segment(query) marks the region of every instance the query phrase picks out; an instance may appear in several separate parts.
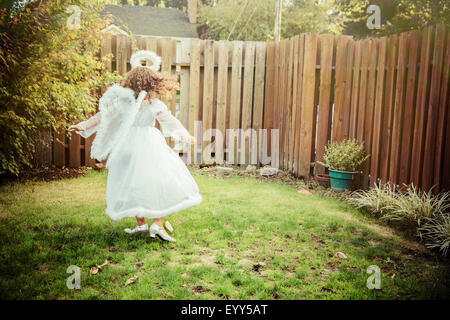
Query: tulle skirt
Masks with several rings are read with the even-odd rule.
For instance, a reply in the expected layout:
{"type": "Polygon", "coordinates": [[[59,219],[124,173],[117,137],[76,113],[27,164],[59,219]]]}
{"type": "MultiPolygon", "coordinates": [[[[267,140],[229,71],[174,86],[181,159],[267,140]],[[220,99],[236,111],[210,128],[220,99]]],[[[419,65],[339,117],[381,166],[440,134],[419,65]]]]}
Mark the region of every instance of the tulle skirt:
{"type": "Polygon", "coordinates": [[[156,218],[163,217],[175,212],[200,204],[202,200],[198,186],[186,166],[177,153],[168,146],[164,137],[157,128],[149,126],[135,127],[130,129],[122,141],[114,148],[107,162],[108,173],[106,199],[107,205],[106,214],[115,221],[125,217],[139,217],[156,218]]]}

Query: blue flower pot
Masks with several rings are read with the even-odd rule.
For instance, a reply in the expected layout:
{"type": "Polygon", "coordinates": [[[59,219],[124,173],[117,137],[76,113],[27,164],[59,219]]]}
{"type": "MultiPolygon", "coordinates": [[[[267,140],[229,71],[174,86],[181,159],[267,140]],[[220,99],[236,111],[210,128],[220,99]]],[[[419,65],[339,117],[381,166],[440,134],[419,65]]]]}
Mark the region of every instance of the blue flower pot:
{"type": "Polygon", "coordinates": [[[357,171],[351,172],[344,171],[334,170],[329,169],[330,181],[331,187],[333,191],[338,192],[344,192],[351,189],[352,184],[356,174],[358,173],[357,171]]]}

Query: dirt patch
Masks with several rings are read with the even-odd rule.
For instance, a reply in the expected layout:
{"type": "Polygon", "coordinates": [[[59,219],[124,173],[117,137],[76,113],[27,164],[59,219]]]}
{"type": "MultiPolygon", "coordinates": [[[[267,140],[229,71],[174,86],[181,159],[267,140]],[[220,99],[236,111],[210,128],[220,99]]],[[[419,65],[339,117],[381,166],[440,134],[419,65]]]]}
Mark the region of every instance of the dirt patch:
{"type": "Polygon", "coordinates": [[[18,177],[10,177],[4,178],[0,183],[17,182],[23,182],[31,180],[44,181],[52,181],[56,180],[77,178],[86,174],[90,168],[83,167],[81,168],[69,168],[43,167],[45,168],[33,169],[23,169],[18,177]]]}

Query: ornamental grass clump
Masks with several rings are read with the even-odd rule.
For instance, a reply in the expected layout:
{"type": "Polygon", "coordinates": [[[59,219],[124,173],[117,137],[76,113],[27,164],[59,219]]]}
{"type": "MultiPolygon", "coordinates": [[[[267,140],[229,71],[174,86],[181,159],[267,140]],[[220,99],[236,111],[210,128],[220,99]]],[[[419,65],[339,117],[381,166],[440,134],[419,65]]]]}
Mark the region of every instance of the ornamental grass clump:
{"type": "Polygon", "coordinates": [[[337,142],[329,143],[325,148],[325,152],[323,157],[324,161],[318,161],[318,163],[328,168],[328,169],[341,171],[352,172],[360,170],[362,165],[369,157],[366,153],[364,148],[364,144],[358,142],[354,139],[350,139],[337,142]]]}
{"type": "Polygon", "coordinates": [[[374,187],[367,190],[360,190],[356,191],[348,198],[348,202],[355,206],[368,212],[379,217],[389,213],[395,206],[398,196],[395,184],[387,183],[383,184],[380,182],[374,184],[374,187]]]}
{"type": "Polygon", "coordinates": [[[415,227],[420,228],[423,224],[423,222],[434,218],[447,212],[450,207],[450,194],[449,192],[433,195],[432,190],[426,192],[422,192],[412,184],[407,187],[406,192],[396,197],[395,202],[391,210],[387,210],[387,214],[383,215],[382,219],[390,221],[400,221],[415,227]]]}
{"type": "Polygon", "coordinates": [[[425,244],[425,246],[431,249],[437,249],[445,256],[447,255],[450,244],[450,214],[442,214],[428,220],[423,227],[419,228],[419,234],[423,240],[425,244]]]}
{"type": "Polygon", "coordinates": [[[446,192],[434,195],[431,190],[427,192],[423,192],[413,185],[406,186],[406,191],[399,191],[394,184],[388,183],[383,184],[380,182],[368,190],[362,190],[354,192],[347,198],[348,202],[356,207],[364,210],[378,217],[382,220],[390,222],[399,222],[410,229],[414,230],[427,247],[431,249],[437,249],[444,255],[446,255],[450,246],[450,192],[446,192]]]}

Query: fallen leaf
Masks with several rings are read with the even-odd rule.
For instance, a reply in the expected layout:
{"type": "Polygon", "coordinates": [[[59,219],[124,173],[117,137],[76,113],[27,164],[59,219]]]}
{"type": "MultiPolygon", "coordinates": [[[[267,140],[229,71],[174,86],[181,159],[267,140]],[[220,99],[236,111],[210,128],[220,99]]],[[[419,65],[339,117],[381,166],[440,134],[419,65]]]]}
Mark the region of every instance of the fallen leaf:
{"type": "Polygon", "coordinates": [[[94,266],[90,268],[90,275],[94,275],[98,273],[99,272],[99,268],[98,270],[97,266],[94,266]]]}
{"type": "Polygon", "coordinates": [[[303,194],[309,195],[312,194],[312,193],[305,189],[302,189],[298,191],[298,193],[303,194]]]}
{"type": "Polygon", "coordinates": [[[134,275],[136,276],[132,276],[134,277],[128,279],[125,283],[125,286],[127,286],[133,283],[135,283],[138,277],[139,276],[134,275]]]}
{"type": "Polygon", "coordinates": [[[340,252],[337,252],[334,256],[335,258],[346,259],[347,257],[344,253],[340,252]]]}
{"type": "Polygon", "coordinates": [[[107,260],[106,259],[104,263],[100,265],[96,265],[90,268],[90,274],[93,275],[98,274],[98,272],[102,270],[102,268],[108,264],[109,264],[109,261],[107,260]]]}

